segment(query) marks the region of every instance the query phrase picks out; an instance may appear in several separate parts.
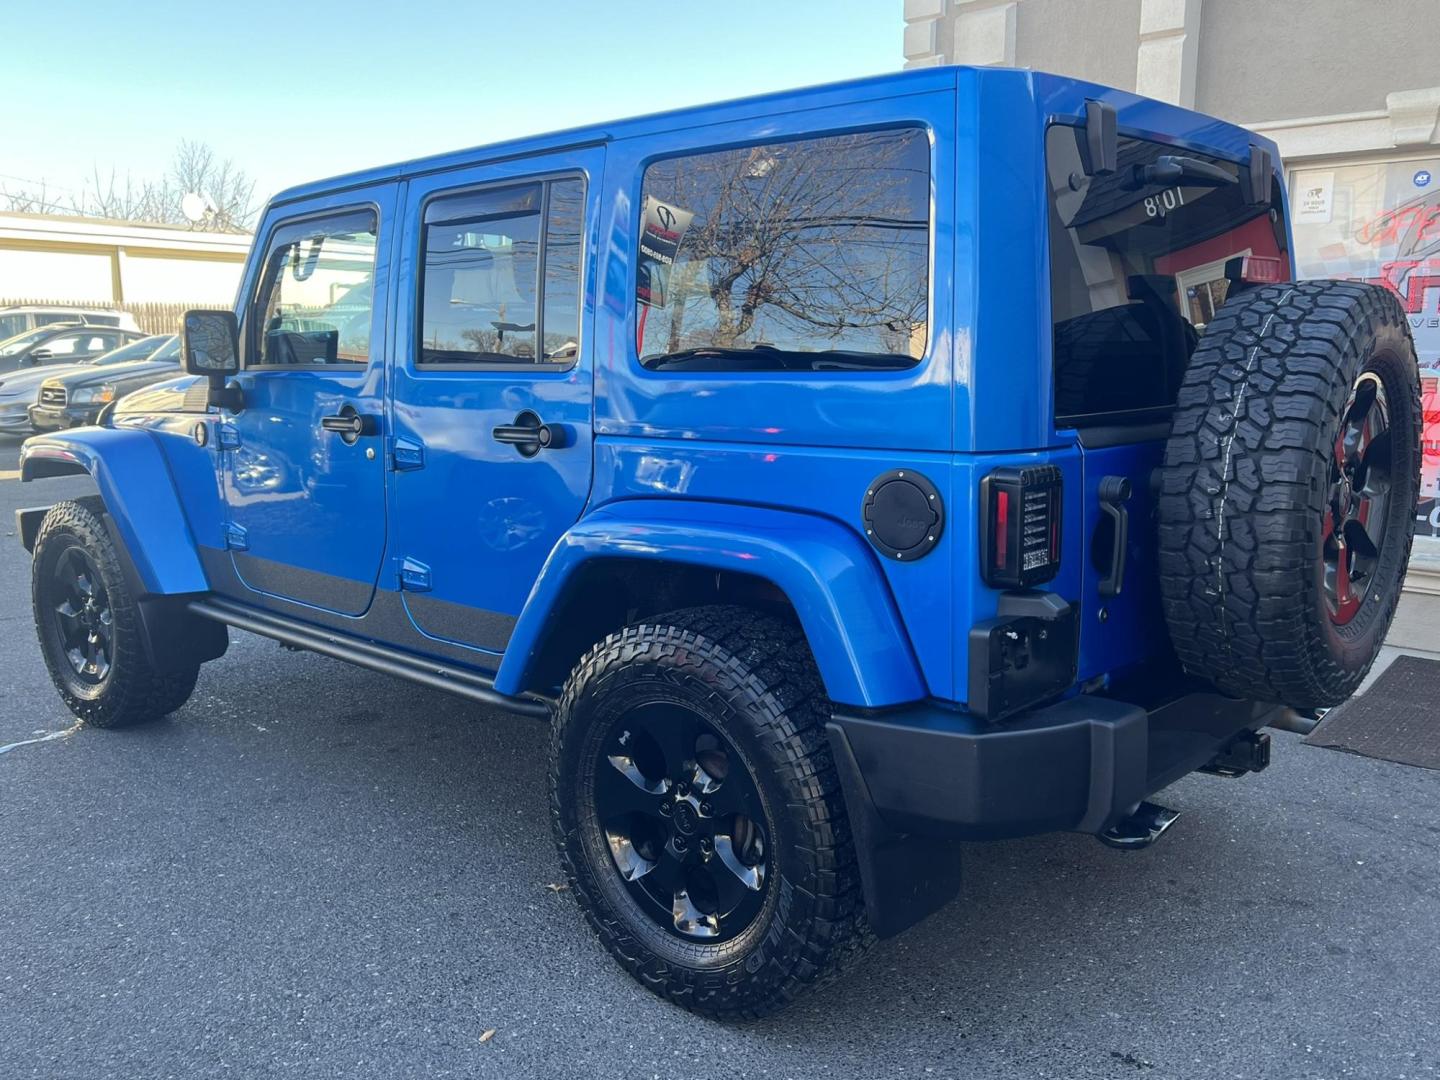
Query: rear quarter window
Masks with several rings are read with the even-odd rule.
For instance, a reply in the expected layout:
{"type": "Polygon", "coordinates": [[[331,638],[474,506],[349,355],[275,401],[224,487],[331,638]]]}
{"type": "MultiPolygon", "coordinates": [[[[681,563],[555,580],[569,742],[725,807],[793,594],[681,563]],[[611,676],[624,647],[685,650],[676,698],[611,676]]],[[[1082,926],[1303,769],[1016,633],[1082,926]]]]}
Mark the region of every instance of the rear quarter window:
{"type": "Polygon", "coordinates": [[[637,346],[642,364],[656,370],[723,371],[894,369],[912,366],[924,353],[928,336],[930,219],[929,138],[921,128],[906,128],[816,137],[695,154],[653,162],[643,174],[636,284],[637,346]]]}

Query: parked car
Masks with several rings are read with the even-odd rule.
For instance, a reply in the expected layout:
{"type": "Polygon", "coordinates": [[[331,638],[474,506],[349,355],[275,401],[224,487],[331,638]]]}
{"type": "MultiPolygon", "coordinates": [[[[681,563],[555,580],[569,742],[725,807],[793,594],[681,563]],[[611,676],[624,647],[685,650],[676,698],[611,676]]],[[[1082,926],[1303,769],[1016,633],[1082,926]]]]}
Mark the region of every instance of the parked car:
{"type": "Polygon", "coordinates": [[[0,343],[0,377],[6,372],[42,365],[70,364],[93,358],[146,336],[136,331],[114,328],[58,324],[32,330],[0,343]]]}
{"type": "Polygon", "coordinates": [[[73,372],[90,372],[149,359],[168,343],[178,342],[177,335],[152,335],[126,344],[101,355],[72,365],[36,367],[10,373],[0,379],[0,434],[33,433],[27,410],[37,402],[41,385],[48,379],[73,372]]]}
{"type": "MultiPolygon", "coordinates": [[[[89,365],[78,365],[60,374],[45,378],[39,388],[36,403],[29,406],[28,415],[31,426],[38,432],[60,430],[94,423],[104,407],[129,393],[180,375],[180,343],[177,335],[161,338],[159,347],[148,346],[151,356],[115,363],[105,363],[105,356],[89,365]]],[[[135,348],[150,341],[146,339],[128,348],[135,348]]],[[[127,350],[117,350],[108,357],[127,350]]]]}
{"type": "Polygon", "coordinates": [[[699,1013],[730,1018],[768,1013],[956,895],[956,843],[1070,829],[1132,851],[1156,842],[1176,817],[1150,796],[1195,769],[1236,776],[1266,767],[1272,718],[1345,701],[1371,666],[1395,611],[1413,532],[1421,432],[1415,351],[1396,295],[1366,283],[1293,280],[1284,178],[1273,143],[1232,124],[1117,90],[1028,71],[939,67],[671,113],[380,168],[284,191],[264,211],[236,311],[186,313],[183,378],[86,428],[27,440],[21,479],[90,471],[100,494],[20,514],[42,653],[65,705],[92,725],[117,728],[179,709],[235,627],[550,722],[549,811],[571,893],[618,962],[652,991],[699,1013]],[[1179,301],[1177,277],[1220,260],[1227,297],[1199,334],[1179,301]]]}
{"type": "Polygon", "coordinates": [[[138,330],[133,314],[108,309],[78,308],[55,306],[12,305],[0,307],[0,342],[32,329],[63,323],[111,327],[132,330],[138,330]]]}

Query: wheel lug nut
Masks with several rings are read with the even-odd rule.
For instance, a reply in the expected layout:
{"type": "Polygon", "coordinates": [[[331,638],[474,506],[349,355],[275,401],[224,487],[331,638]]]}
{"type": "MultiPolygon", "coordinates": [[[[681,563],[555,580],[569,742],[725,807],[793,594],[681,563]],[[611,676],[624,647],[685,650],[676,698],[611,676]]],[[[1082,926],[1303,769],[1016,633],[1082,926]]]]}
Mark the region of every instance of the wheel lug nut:
{"type": "Polygon", "coordinates": [[[711,853],[713,846],[712,841],[708,838],[703,838],[701,841],[701,851],[707,854],[711,853]]]}
{"type": "Polygon", "coordinates": [[[683,836],[676,836],[673,842],[674,848],[678,851],[682,852],[687,850],[688,844],[686,840],[683,836]]]}
{"type": "Polygon", "coordinates": [[[707,816],[711,815],[713,807],[710,802],[706,801],[701,803],[700,808],[701,813],[707,816]]]}
{"type": "Polygon", "coordinates": [[[660,804],[659,812],[663,816],[670,817],[673,811],[670,803],[666,802],[660,804]]]}

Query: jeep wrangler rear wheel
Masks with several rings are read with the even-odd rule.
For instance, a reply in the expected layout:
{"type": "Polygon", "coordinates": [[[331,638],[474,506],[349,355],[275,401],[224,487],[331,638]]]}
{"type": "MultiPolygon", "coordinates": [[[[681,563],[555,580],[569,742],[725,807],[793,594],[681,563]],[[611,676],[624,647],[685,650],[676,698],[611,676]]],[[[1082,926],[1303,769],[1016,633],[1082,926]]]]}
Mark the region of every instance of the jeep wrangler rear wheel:
{"type": "Polygon", "coordinates": [[[856,956],[870,938],[843,802],[825,734],[826,698],[802,634],[787,623],[740,608],[707,607],[656,617],[613,634],[583,658],[567,681],[552,730],[551,802],[557,842],[574,891],[596,933],[621,964],[651,990],[697,1012],[716,1017],[751,1017],[770,1013],[856,956]]]}
{"type": "Polygon", "coordinates": [[[1415,353],[1400,303],[1388,290],[1353,282],[1308,280],[1248,291],[1228,301],[1207,328],[1186,374],[1166,451],[1158,509],[1161,583],[1171,638],[1186,668],[1238,696],[1309,708],[1334,706],[1353,693],[1373,662],[1393,617],[1410,552],[1421,459],[1419,386],[1415,353]]]}
{"type": "Polygon", "coordinates": [[[46,514],[37,535],[32,568],[32,600],[38,638],[50,676],[71,713],[95,727],[119,727],[161,717],[179,708],[191,696],[198,674],[198,665],[168,672],[156,670],[148,657],[139,610],[125,582],[118,554],[103,521],[103,502],[93,497],[59,503],[46,514]]]}

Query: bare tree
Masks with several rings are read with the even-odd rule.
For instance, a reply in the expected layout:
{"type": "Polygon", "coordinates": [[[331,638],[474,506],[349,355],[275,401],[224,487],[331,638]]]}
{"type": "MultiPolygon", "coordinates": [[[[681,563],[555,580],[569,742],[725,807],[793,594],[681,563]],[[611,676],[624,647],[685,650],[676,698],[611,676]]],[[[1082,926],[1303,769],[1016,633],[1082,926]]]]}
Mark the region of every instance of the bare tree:
{"type": "Polygon", "coordinates": [[[46,184],[42,181],[34,187],[12,189],[0,184],[0,211],[27,213],[63,213],[71,209],[68,205],[61,203],[57,197],[52,198],[46,184]]]}
{"type": "Polygon", "coordinates": [[[84,216],[177,225],[226,232],[246,232],[256,213],[254,198],[255,182],[230,159],[220,159],[207,143],[187,139],[180,142],[167,174],[156,179],[136,179],[127,173],[121,178],[113,168],[106,174],[97,164],[84,188],[65,203],[49,196],[43,183],[33,188],[0,189],[0,209],[23,212],[58,213],[68,212],[84,216]],[[200,196],[207,210],[200,222],[191,223],[181,210],[184,196],[192,192],[200,196]]]}
{"type": "Polygon", "coordinates": [[[179,218],[179,198],[190,191],[200,195],[207,203],[206,226],[218,231],[245,232],[255,213],[254,196],[255,182],[229,158],[219,159],[210,144],[187,139],[179,144],[166,183],[175,192],[174,213],[179,218]]]}
{"type": "Polygon", "coordinates": [[[72,200],[73,210],[83,215],[130,221],[165,221],[166,193],[162,184],[146,181],[136,182],[128,173],[119,181],[113,167],[107,176],[103,176],[97,164],[93,168],[91,180],[78,199],[72,200]]]}

